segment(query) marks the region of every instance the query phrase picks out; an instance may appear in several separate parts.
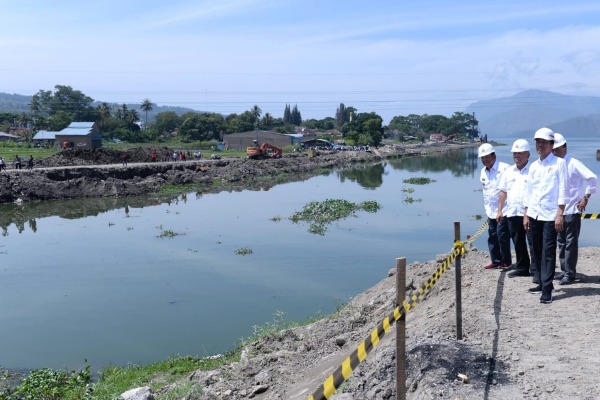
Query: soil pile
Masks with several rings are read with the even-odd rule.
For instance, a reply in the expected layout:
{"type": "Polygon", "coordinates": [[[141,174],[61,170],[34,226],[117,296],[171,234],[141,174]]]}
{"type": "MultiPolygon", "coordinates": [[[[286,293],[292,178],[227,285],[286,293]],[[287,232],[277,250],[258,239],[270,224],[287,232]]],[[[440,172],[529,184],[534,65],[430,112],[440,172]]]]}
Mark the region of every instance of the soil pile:
{"type": "MultiPolygon", "coordinates": [[[[471,249],[462,260],[462,280],[463,340],[456,340],[454,268],[450,268],[440,279],[426,299],[407,315],[407,399],[600,399],[600,349],[597,345],[600,279],[596,262],[600,253],[598,248],[581,248],[577,283],[567,286],[555,285],[554,302],[549,305],[539,303],[539,296],[527,293],[533,282],[528,277],[508,278],[506,271],[482,269],[489,263],[488,253],[471,249]],[[459,377],[459,373],[468,376],[466,383],[459,377]]],[[[247,347],[241,363],[208,373],[198,371],[189,378],[205,391],[197,399],[306,399],[372,331],[394,309],[395,293],[395,276],[390,276],[355,298],[337,314],[301,328],[278,332],[247,347]]],[[[331,399],[367,399],[384,400],[395,399],[395,325],[331,399]]],[[[437,267],[435,261],[426,264],[414,263],[407,268],[407,293],[424,282],[437,267]]]]}

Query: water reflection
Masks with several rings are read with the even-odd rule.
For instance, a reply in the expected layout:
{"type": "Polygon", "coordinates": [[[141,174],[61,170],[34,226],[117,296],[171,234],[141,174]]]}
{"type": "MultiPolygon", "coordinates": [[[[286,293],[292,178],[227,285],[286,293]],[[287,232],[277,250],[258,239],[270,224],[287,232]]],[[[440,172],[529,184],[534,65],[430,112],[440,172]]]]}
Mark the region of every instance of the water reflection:
{"type": "Polygon", "coordinates": [[[114,209],[123,209],[127,216],[131,208],[140,208],[167,203],[187,202],[186,194],[179,195],[162,195],[138,197],[111,198],[93,198],[53,201],[33,202],[20,205],[12,204],[5,204],[0,207],[0,227],[2,231],[2,236],[8,236],[10,227],[14,225],[20,235],[28,227],[33,233],[37,232],[37,219],[41,219],[54,216],[66,219],[73,220],[92,216],[96,216],[114,209]]]}
{"type": "Polygon", "coordinates": [[[369,189],[375,189],[381,186],[383,182],[384,168],[384,164],[380,164],[370,165],[366,165],[361,167],[339,171],[337,174],[342,184],[346,179],[357,183],[364,188],[369,189]]]}
{"type": "Polygon", "coordinates": [[[439,172],[447,170],[451,172],[453,176],[459,177],[462,176],[474,176],[475,172],[480,168],[480,163],[477,156],[477,148],[467,148],[449,152],[440,153],[419,157],[409,157],[390,161],[390,165],[395,169],[402,170],[406,170],[412,172],[439,172]]]}

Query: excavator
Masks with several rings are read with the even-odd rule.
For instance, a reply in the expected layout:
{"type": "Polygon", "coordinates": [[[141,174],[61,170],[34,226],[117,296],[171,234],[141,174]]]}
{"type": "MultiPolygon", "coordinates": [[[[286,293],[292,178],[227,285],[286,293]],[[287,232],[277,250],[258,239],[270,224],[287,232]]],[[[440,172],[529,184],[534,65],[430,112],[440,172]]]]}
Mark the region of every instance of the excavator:
{"type": "Polygon", "coordinates": [[[277,158],[281,158],[282,154],[282,149],[273,145],[268,143],[258,144],[258,141],[255,140],[252,146],[247,147],[246,152],[249,159],[258,159],[277,158]]]}

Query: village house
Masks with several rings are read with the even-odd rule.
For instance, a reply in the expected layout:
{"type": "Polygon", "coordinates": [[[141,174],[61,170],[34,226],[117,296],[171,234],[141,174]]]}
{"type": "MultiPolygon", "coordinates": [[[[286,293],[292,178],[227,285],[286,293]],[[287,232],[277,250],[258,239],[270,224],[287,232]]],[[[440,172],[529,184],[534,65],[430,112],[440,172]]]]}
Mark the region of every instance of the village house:
{"type": "Polygon", "coordinates": [[[60,131],[51,131],[41,130],[36,133],[32,139],[34,145],[43,145],[56,146],[62,148],[70,148],[74,147],[92,149],[101,147],[101,135],[97,128],[97,125],[93,122],[73,122],[66,128],[60,131]]]}

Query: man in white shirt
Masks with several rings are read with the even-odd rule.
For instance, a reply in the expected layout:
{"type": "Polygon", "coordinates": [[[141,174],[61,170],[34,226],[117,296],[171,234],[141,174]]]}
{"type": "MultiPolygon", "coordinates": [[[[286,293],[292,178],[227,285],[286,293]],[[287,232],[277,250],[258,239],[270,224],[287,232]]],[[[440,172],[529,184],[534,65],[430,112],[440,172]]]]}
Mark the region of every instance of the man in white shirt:
{"type": "Polygon", "coordinates": [[[553,147],[553,154],[565,160],[567,166],[568,182],[567,203],[565,207],[564,218],[564,230],[559,233],[557,239],[559,254],[559,260],[562,273],[554,275],[556,279],[560,279],[559,284],[564,285],[572,283],[576,277],[576,267],[578,256],[578,241],[581,225],[581,214],[585,209],[588,203],[590,196],[596,192],[597,176],[591,171],[580,161],[567,154],[567,142],[563,135],[556,133],[554,135],[555,141],[553,147]]]}
{"type": "Polygon", "coordinates": [[[528,249],[528,242],[531,248],[531,232],[524,229],[523,222],[524,209],[526,201],[529,167],[530,147],[528,142],[523,139],[519,139],[514,142],[511,150],[515,164],[507,168],[502,175],[499,185],[500,192],[499,197],[497,220],[499,223],[502,217],[507,218],[511,238],[515,249],[516,261],[511,272],[507,273],[509,277],[526,276],[534,275],[533,282],[539,284],[535,275],[535,271],[531,270],[530,252],[533,253],[533,248],[528,249]]]}
{"type": "Polygon", "coordinates": [[[483,143],[478,150],[478,155],[484,166],[481,171],[480,175],[480,179],[483,189],[484,206],[488,220],[488,246],[491,260],[490,264],[484,267],[486,269],[507,269],[511,266],[510,237],[507,218],[503,216],[498,223],[497,219],[499,195],[500,191],[498,187],[503,171],[509,166],[506,163],[497,161],[494,147],[488,143],[483,143]]]}
{"type": "Polygon", "coordinates": [[[553,279],[556,260],[557,234],[563,230],[564,224],[564,212],[567,201],[567,183],[568,179],[566,161],[551,154],[554,143],[554,132],[548,128],[542,128],[535,132],[534,138],[539,159],[531,163],[528,176],[527,202],[523,221],[525,230],[531,230],[534,254],[532,258],[539,283],[536,287],[530,288],[529,292],[535,294],[541,293],[540,302],[546,304],[552,303],[553,279]]]}

